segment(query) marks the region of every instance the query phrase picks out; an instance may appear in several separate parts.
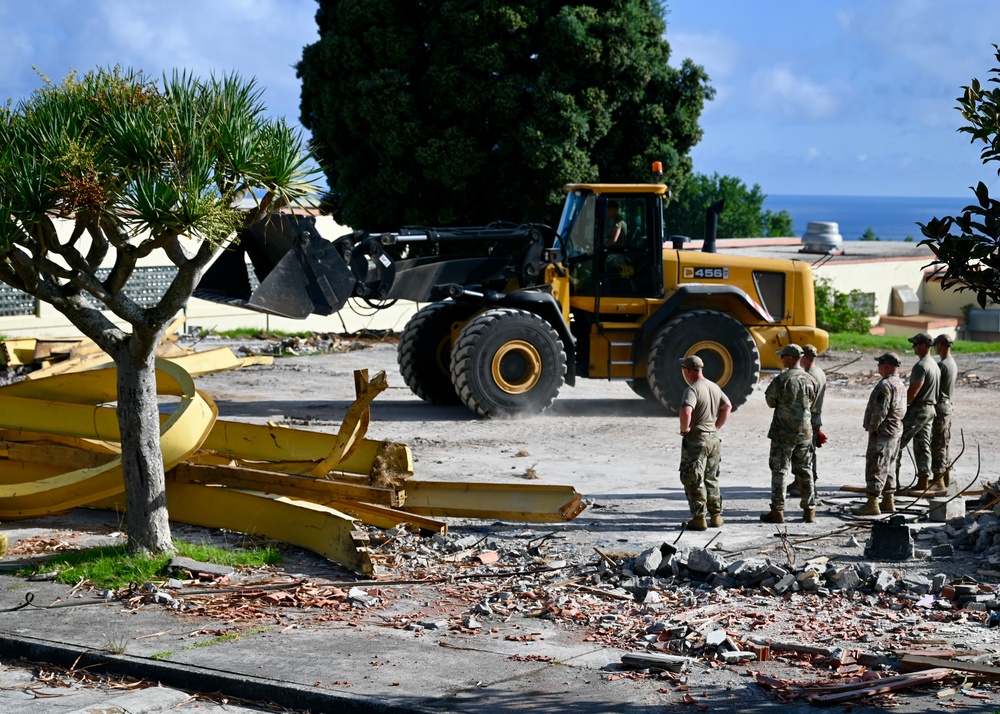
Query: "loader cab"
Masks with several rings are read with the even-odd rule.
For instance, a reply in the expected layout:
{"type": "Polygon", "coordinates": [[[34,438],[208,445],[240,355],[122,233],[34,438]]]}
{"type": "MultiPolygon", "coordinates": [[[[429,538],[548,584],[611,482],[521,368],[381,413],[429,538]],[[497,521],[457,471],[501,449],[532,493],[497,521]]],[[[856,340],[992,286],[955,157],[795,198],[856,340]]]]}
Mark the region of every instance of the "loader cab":
{"type": "Polygon", "coordinates": [[[608,297],[663,297],[662,246],[663,242],[662,199],[665,188],[657,185],[592,185],[567,187],[567,198],[557,232],[557,242],[569,271],[572,293],[581,296],[608,297]]]}

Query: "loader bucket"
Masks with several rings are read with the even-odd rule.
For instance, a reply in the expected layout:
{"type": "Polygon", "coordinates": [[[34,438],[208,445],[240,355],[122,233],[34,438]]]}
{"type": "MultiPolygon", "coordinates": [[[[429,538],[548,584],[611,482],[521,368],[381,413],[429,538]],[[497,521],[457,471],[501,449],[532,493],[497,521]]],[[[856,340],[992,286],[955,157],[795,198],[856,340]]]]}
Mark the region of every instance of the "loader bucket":
{"type": "Polygon", "coordinates": [[[337,247],[319,235],[313,218],[288,215],[275,215],[244,230],[208,269],[193,294],[197,298],[291,318],[302,319],[312,314],[328,315],[340,310],[353,293],[356,280],[337,247]],[[248,271],[247,255],[253,268],[253,275],[248,271]]]}

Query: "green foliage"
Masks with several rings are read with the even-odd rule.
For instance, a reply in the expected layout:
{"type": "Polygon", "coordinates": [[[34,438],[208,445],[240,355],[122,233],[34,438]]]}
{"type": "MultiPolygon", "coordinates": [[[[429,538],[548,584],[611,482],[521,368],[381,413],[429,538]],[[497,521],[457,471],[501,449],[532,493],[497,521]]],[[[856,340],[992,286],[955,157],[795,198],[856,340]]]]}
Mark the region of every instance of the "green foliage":
{"type": "Polygon", "coordinates": [[[649,181],[651,162],[662,160],[668,185],[679,184],[691,170],[690,149],[702,138],[698,121],[705,102],[714,95],[702,68],[685,59],[677,69],[667,65],[670,52],[662,6],[654,0],[610,0],[599,5],[551,0],[413,3],[409,0],[319,0],[319,41],[305,49],[297,71],[302,80],[301,121],[311,130],[330,185],[334,218],[343,224],[369,230],[394,229],[402,225],[483,224],[497,219],[555,223],[565,183],[649,181]]]}
{"type": "MultiPolygon", "coordinates": [[[[908,336],[902,335],[877,335],[843,332],[845,333],[830,333],[830,349],[847,351],[851,350],[862,351],[870,351],[876,354],[880,352],[892,351],[902,356],[912,353],[912,346],[908,341],[908,336]]],[[[961,340],[954,343],[951,351],[956,354],[988,354],[1000,352],[1000,343],[994,342],[977,342],[961,340]]]]}
{"type": "Polygon", "coordinates": [[[912,243],[916,241],[915,240],[913,236],[908,235],[904,238],[904,242],[908,243],[912,243]]]}
{"type": "Polygon", "coordinates": [[[761,210],[766,196],[757,183],[750,188],[740,179],[715,173],[710,176],[695,172],[676,190],[665,212],[666,234],[684,235],[697,239],[703,237],[706,223],[706,209],[718,200],[725,199],[725,208],[719,216],[718,238],[733,238],[795,235],[790,214],[783,210],[777,213],[761,210]]]}
{"type": "Polygon", "coordinates": [[[861,290],[853,290],[849,293],[843,293],[833,288],[829,278],[817,278],[814,284],[817,326],[831,333],[845,332],[858,333],[868,333],[871,327],[870,317],[874,316],[874,312],[853,306],[863,303],[861,290]]]}
{"type": "MultiPolygon", "coordinates": [[[[59,570],[56,581],[72,585],[84,579],[98,587],[117,588],[134,581],[139,583],[163,578],[159,574],[170,560],[171,555],[130,554],[125,545],[90,548],[62,553],[46,562],[40,567],[46,571],[59,570]]],[[[233,567],[259,568],[265,565],[280,563],[283,558],[273,546],[227,549],[209,545],[174,541],[178,554],[195,560],[233,567]]],[[[25,566],[17,574],[26,575],[38,572],[39,566],[25,566]]]]}
{"type": "MultiPolygon", "coordinates": [[[[959,216],[934,217],[926,224],[919,224],[925,237],[921,244],[929,246],[936,256],[931,265],[940,267],[943,289],[970,290],[976,293],[978,305],[983,308],[989,303],[1000,302],[1000,214],[1000,201],[991,197],[986,183],[980,182],[974,190],[975,202],[965,207],[959,216]]],[[[971,143],[983,144],[980,157],[984,165],[1000,160],[1000,66],[989,71],[992,76],[985,84],[974,78],[958,100],[958,108],[968,123],[958,130],[969,135],[971,143]]],[[[994,45],[996,61],[1000,65],[1000,46],[994,45]]]]}
{"type": "Polygon", "coordinates": [[[867,227],[863,233],[858,240],[863,241],[881,241],[880,237],[875,233],[871,227],[867,227]]]}

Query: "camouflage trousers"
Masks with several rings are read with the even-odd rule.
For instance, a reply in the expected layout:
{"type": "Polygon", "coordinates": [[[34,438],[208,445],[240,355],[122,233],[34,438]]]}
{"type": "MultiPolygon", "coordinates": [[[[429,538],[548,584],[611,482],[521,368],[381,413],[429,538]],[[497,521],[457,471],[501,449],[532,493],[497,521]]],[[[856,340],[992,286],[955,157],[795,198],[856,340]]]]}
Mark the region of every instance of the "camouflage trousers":
{"type": "Polygon", "coordinates": [[[950,455],[949,450],[951,431],[952,417],[951,413],[943,414],[938,413],[932,423],[931,449],[932,453],[932,471],[935,479],[944,476],[950,464],[950,455]]]}
{"type": "Polygon", "coordinates": [[[813,452],[811,440],[790,444],[780,443],[772,439],[770,449],[769,466],[772,473],[771,494],[771,509],[781,511],[785,510],[785,483],[791,469],[801,493],[800,507],[804,509],[815,509],[815,495],[813,477],[813,452]]]}
{"type": "Polygon", "coordinates": [[[894,493],[897,487],[896,474],[893,466],[900,448],[900,436],[877,436],[869,434],[869,439],[866,454],[866,491],[869,496],[880,497],[883,493],[890,494],[894,493]]]}
{"type": "Polygon", "coordinates": [[[914,459],[916,463],[917,476],[931,477],[931,448],[932,426],[935,415],[935,410],[933,406],[915,407],[911,405],[907,410],[902,421],[903,429],[896,461],[895,474],[898,487],[900,469],[902,458],[908,444],[912,441],[913,445],[914,459]]]}
{"type": "Polygon", "coordinates": [[[719,476],[721,460],[721,441],[715,432],[709,433],[690,434],[684,437],[682,443],[680,469],[680,479],[684,489],[692,516],[705,516],[707,509],[707,514],[722,514],[722,502],[719,484],[719,476]]]}

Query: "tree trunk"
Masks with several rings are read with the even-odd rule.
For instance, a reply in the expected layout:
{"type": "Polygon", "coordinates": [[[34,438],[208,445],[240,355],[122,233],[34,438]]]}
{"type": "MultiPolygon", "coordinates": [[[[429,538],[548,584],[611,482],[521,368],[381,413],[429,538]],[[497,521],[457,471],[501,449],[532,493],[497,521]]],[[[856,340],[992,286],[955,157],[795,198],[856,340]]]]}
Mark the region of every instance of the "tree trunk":
{"type": "Polygon", "coordinates": [[[160,427],[155,370],[155,342],[148,348],[148,341],[133,334],[116,358],[118,399],[117,413],[121,432],[122,460],[126,499],[125,529],[128,537],[128,547],[131,552],[167,553],[174,551],[169,525],[163,462],[160,441],[160,427]]]}

